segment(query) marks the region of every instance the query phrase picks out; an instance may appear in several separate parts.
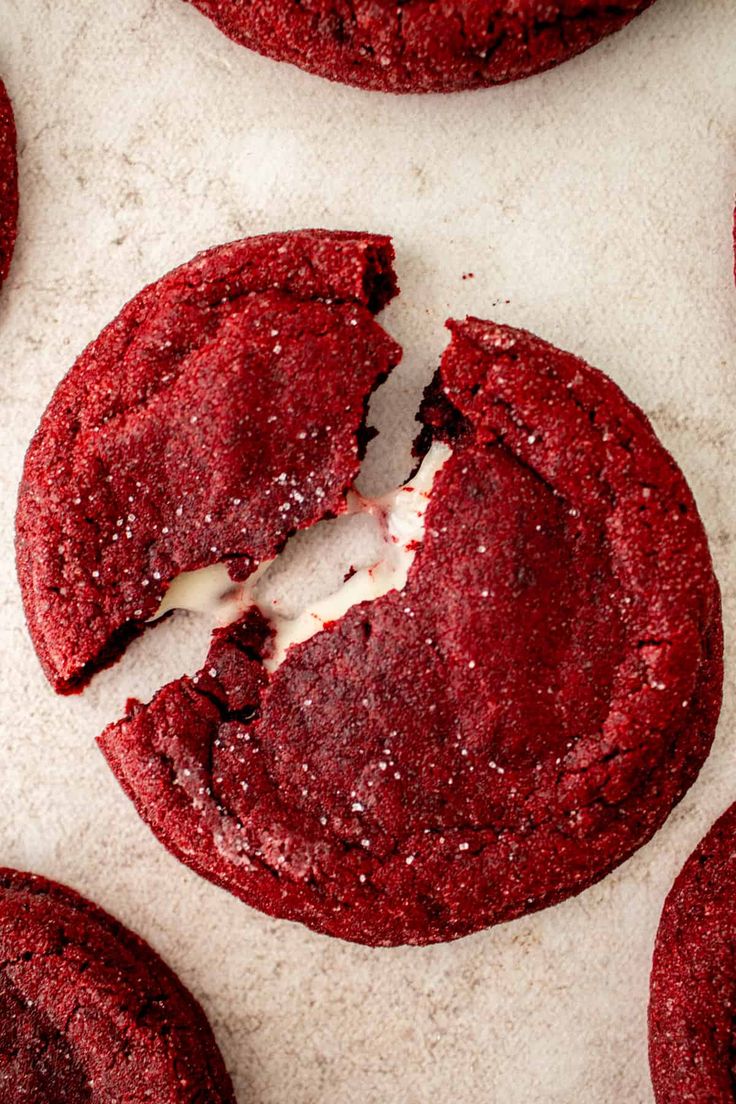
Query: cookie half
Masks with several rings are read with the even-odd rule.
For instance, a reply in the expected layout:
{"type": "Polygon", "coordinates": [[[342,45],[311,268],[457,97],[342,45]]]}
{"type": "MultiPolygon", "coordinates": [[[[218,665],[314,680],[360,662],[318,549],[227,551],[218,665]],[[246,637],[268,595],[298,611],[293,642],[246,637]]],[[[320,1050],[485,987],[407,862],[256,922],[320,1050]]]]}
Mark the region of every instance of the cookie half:
{"type": "Polygon", "coordinates": [[[233,40],[276,60],[286,61],[328,79],[364,88],[397,93],[454,91],[506,83],[546,70],[580,53],[621,28],[651,4],[653,0],[621,0],[617,3],[585,0],[472,0],[411,0],[407,3],[394,0],[358,0],[350,5],[331,0],[266,0],[256,4],[248,0],[188,0],[233,40]]]}
{"type": "Polygon", "coordinates": [[[0,869],[0,1080],[3,1100],[73,1104],[108,1104],[112,1101],[165,1104],[235,1104],[232,1086],[203,1010],[166,965],[140,938],[75,892],[37,876],[0,869]]]}
{"type": "Polygon", "coordinates": [[[56,391],[29,448],[20,487],[16,528],[17,566],[30,633],[47,677],[59,693],[78,691],[95,671],[114,661],[150,621],[174,576],[218,562],[229,563],[232,576],[243,579],[278,551],[290,533],[344,509],[345,492],[357,474],[366,438],[364,426],[368,396],[399,359],[400,350],[372,318],[396,292],[389,238],[371,235],[306,231],[248,239],[208,251],[143,290],[81,355],[56,391]]]}
{"type": "Polygon", "coordinates": [[[8,274],[17,234],[18,198],[18,186],[16,152],[16,134],[12,106],[3,82],[0,79],[0,286],[8,274]]]}
{"type": "Polygon", "coordinates": [[[734,996],[736,984],[736,803],[723,814],[691,855],[669,893],[663,909],[654,952],[649,1007],[649,1051],[653,1086],[658,1104],[731,1104],[736,1098],[736,1033],[734,1027],[734,996]]]}
{"type": "Polygon", "coordinates": [[[472,318],[449,324],[453,338],[422,407],[419,452],[443,450],[404,587],[352,606],[274,661],[274,626],[254,607],[236,624],[217,632],[202,672],[167,685],[148,706],[129,701],[126,717],[101,735],[101,749],[141,815],[168,849],[197,871],[268,914],[300,921],[318,931],[374,946],[449,940],[560,901],[594,883],[649,839],[696,776],[712,741],[721,700],[722,640],[719,593],[701,521],[685,480],[641,411],[602,373],[527,333],[472,318]]]}

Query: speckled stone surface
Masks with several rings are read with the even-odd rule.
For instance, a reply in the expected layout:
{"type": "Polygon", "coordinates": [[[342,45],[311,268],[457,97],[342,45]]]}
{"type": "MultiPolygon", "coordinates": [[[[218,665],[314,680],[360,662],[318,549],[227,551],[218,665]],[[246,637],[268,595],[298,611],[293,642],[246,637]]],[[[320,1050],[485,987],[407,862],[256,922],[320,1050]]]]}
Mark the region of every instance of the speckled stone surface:
{"type": "MultiPolygon", "coordinates": [[[[460,1104],[475,1104],[479,1096],[502,1104],[651,1103],[646,1042],[647,970],[664,895],[687,855],[736,793],[733,690],[729,680],[715,747],[696,785],[653,842],[603,883],[564,905],[452,945],[378,952],[319,937],[289,923],[270,921],[180,867],[140,823],[93,743],[130,695],[149,697],[164,681],[198,667],[209,632],[203,619],[182,616],[133,646],[122,665],[100,675],[82,698],[60,699],[47,687],[24,627],[12,556],[12,520],[23,455],[53,388],[81,350],[138,289],[203,248],[248,234],[312,224],[393,233],[401,259],[402,297],[381,319],[408,352],[372,409],[383,436],[369,447],[365,485],[380,491],[406,472],[414,409],[444,344],[444,318],[469,313],[532,329],[607,371],[646,412],[689,479],[708,530],[723,591],[728,664],[736,600],[731,409],[736,398],[736,312],[732,244],[736,149],[732,62],[736,17],[731,0],[665,0],[623,32],[550,74],[501,89],[443,98],[387,98],[335,86],[240,50],[180,0],[130,0],[111,6],[88,0],[0,0],[0,68],[13,100],[18,124],[23,220],[12,269],[0,299],[0,413],[4,455],[0,485],[3,806],[0,815],[3,862],[73,884],[151,942],[205,1006],[242,1103],[425,1104],[451,1096],[460,1104]]],[[[279,570],[279,586],[295,600],[306,569],[312,594],[321,592],[371,545],[361,522],[340,521],[324,535],[299,541],[279,570]],[[331,572],[318,551],[330,545],[331,572]]]]}

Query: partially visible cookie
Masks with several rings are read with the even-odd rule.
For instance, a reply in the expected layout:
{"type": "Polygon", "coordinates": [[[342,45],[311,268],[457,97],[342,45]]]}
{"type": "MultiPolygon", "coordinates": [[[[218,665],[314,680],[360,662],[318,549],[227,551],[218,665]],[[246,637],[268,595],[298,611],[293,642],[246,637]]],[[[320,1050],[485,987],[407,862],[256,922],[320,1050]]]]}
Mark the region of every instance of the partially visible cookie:
{"type": "Polygon", "coordinates": [[[719,593],[701,520],[682,474],[639,409],[603,374],[528,333],[474,319],[450,323],[453,338],[423,406],[420,451],[432,441],[450,452],[431,488],[423,538],[403,588],[353,606],[310,638],[292,646],[274,672],[265,662],[270,632],[257,610],[216,635],[200,675],[171,682],[147,705],[129,701],[126,717],[101,735],[101,749],[140,813],[169,850],[193,868],[268,914],[300,921],[321,932],[372,945],[423,944],[452,939],[560,901],[594,883],[650,838],[691,783],[709,750],[720,706],[722,665],[719,593]]]}
{"type": "Polygon", "coordinates": [[[235,1104],[230,1080],[203,1010],[172,972],[142,940],[104,912],[65,887],[30,874],[0,869],[0,1099],[7,1104],[194,1104],[235,1104]]]}
{"type": "Polygon", "coordinates": [[[732,1104],[736,1099],[736,803],[721,816],[687,861],[665,901],[654,951],[649,1008],[649,1050],[652,1078],[657,1104],[732,1104]]]}
{"type": "Polygon", "coordinates": [[[232,576],[244,579],[279,550],[290,533],[344,508],[345,492],[357,474],[366,438],[365,423],[368,396],[398,361],[401,351],[372,318],[396,292],[389,238],[345,232],[303,231],[247,239],[207,251],[143,290],[81,355],[57,389],[27,452],[17,511],[17,565],[29,629],[44,670],[57,692],[80,690],[95,671],[115,660],[155,613],[170,582],[178,574],[218,562],[229,563],[232,576]]]}
{"type": "Polygon", "coordinates": [[[0,286],[7,276],[15,244],[17,229],[18,199],[17,164],[16,159],[16,134],[12,107],[4,83],[0,79],[0,286]]]}
{"type": "Polygon", "coordinates": [[[350,4],[336,0],[189,0],[233,40],[275,59],[288,62],[328,79],[365,88],[397,93],[420,92],[446,92],[505,83],[546,70],[582,52],[624,26],[654,0],[618,0],[617,4],[596,0],[506,0],[357,0],[350,4]]]}

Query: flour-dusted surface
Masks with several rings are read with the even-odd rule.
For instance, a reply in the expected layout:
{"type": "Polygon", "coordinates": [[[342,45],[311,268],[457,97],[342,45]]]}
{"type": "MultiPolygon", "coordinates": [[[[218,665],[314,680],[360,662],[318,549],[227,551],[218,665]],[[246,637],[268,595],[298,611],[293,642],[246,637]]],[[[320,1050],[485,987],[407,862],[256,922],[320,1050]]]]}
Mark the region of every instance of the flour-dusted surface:
{"type": "MultiPolygon", "coordinates": [[[[661,0],[619,35],[551,74],[506,88],[442,98],[389,98],[334,86],[238,49],[181,0],[0,0],[0,69],[13,99],[18,124],[22,199],[20,235],[11,273],[0,297],[0,412],[4,457],[0,479],[2,599],[2,861],[73,884],[147,938],[205,1004],[243,1104],[422,1104],[451,1098],[459,1104],[649,1103],[645,1018],[649,959],[662,900],[683,860],[716,816],[736,797],[733,684],[727,669],[725,706],[716,744],[698,782],[652,843],[602,884],[563,906],[452,945],[378,952],[332,941],[257,914],[180,867],[140,823],[93,744],[131,692],[144,697],[203,658],[207,628],[190,614],[138,641],[118,667],[101,675],[82,698],[57,699],[46,684],[24,629],[12,558],[12,517],[24,450],[54,386],[83,347],[142,285],[207,246],[246,234],[313,224],[394,233],[402,295],[381,320],[405,347],[404,362],[372,407],[382,435],[369,452],[365,485],[379,491],[406,472],[415,403],[445,344],[444,318],[467,312],[526,327],[607,371],[648,413],[690,480],[708,529],[724,593],[728,663],[736,605],[733,409],[736,399],[736,295],[732,281],[731,227],[736,175],[736,10],[730,0],[661,0]]],[[[321,551],[329,544],[336,578],[359,556],[366,537],[344,520],[299,540],[279,572],[283,593],[297,591],[307,567],[312,597],[331,582],[321,551]]]]}

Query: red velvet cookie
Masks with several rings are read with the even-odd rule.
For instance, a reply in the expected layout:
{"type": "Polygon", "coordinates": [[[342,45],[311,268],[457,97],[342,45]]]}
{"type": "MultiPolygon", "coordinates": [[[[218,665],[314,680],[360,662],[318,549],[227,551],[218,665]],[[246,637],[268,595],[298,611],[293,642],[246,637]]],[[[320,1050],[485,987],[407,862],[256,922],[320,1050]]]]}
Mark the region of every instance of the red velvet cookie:
{"type": "Polygon", "coordinates": [[[344,508],[344,492],[359,471],[367,398],[400,357],[399,349],[371,317],[395,292],[390,240],[370,235],[308,231],[248,239],[208,251],[143,290],[82,354],[57,389],[28,451],[20,490],[17,518],[17,563],[28,624],[38,655],[54,688],[63,694],[80,689],[96,670],[114,660],[154,614],[170,581],[179,573],[224,560],[239,579],[276,553],[290,533],[344,508]]]}
{"type": "Polygon", "coordinates": [[[271,645],[269,628],[257,610],[216,635],[202,672],[166,686],[148,706],[129,701],[126,717],[101,735],[102,750],[141,814],[166,847],[194,869],[269,914],[300,921],[319,931],[374,946],[449,940],[562,900],[598,880],[650,838],[693,780],[709,749],[721,703],[722,649],[719,594],[702,525],[684,478],[643,415],[606,376],[527,333],[470,319],[450,324],[453,338],[423,405],[420,451],[439,439],[453,448],[434,482],[421,543],[403,589],[360,604],[290,651],[272,675],[262,665],[271,645]]]}
{"type": "Polygon", "coordinates": [[[233,40],[277,60],[287,61],[323,77],[364,88],[397,93],[418,92],[446,92],[505,83],[548,69],[591,47],[607,35],[623,27],[654,0],[620,0],[616,4],[597,0],[430,0],[356,0],[351,5],[331,0],[264,0],[189,0],[233,40]]]}
{"type": "Polygon", "coordinates": [[[657,1104],[732,1104],[736,1097],[736,1030],[734,1024],[734,994],[736,990],[736,803],[721,816],[685,864],[665,902],[654,951],[649,1012],[650,1065],[657,1104]]]}
{"type": "Polygon", "coordinates": [[[75,892],[39,877],[0,869],[0,1098],[5,1102],[36,1104],[110,1104],[115,1101],[137,1104],[154,1101],[158,1104],[235,1104],[232,1086],[203,1011],[173,973],[142,940],[75,892]]]}
{"type": "Polygon", "coordinates": [[[18,191],[16,153],[16,134],[11,103],[4,85],[0,79],[0,286],[7,276],[16,239],[18,207],[18,191]]]}

